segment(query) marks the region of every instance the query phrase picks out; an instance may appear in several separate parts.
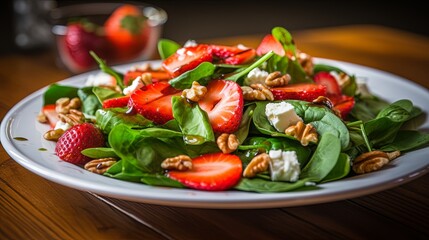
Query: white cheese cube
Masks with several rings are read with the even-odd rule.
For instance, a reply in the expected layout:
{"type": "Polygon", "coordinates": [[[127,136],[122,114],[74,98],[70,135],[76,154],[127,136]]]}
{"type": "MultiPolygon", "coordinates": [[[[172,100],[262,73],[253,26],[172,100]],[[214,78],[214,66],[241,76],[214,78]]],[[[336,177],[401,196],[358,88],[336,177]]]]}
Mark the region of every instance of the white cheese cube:
{"type": "Polygon", "coordinates": [[[303,121],[302,120],[296,113],[293,106],[289,103],[285,102],[279,102],[277,103],[268,103],[266,106],[265,113],[268,119],[271,124],[276,130],[280,132],[285,132],[286,128],[293,124],[295,124],[299,121],[303,121]]]}
{"type": "Polygon", "coordinates": [[[270,169],[271,179],[274,181],[281,181],[296,182],[299,178],[300,173],[301,171],[297,156],[295,151],[269,150],[270,162],[270,169]]]}

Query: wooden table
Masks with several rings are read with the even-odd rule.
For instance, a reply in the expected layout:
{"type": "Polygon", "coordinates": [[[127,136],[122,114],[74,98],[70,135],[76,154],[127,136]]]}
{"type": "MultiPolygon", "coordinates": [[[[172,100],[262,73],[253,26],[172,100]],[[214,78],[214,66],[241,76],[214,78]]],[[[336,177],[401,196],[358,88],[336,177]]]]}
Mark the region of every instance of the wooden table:
{"type": "MultiPolygon", "coordinates": [[[[386,191],[357,198],[334,202],[300,207],[246,210],[225,210],[180,208],[142,204],[98,196],[66,187],[49,181],[30,172],[19,165],[0,147],[0,239],[281,239],[290,238],[307,239],[391,239],[427,239],[429,235],[429,174],[424,175],[413,181],[386,191]]],[[[384,70],[407,78],[429,88],[429,38],[378,26],[362,25],[300,31],[292,33],[299,48],[313,56],[343,60],[384,70]]],[[[11,107],[28,94],[42,87],[70,76],[71,74],[55,66],[53,53],[41,53],[33,55],[25,55],[17,54],[0,57],[0,113],[1,119],[11,107]]],[[[261,39],[262,35],[222,39],[212,39],[206,41],[227,44],[240,43],[255,47],[261,39]]]]}

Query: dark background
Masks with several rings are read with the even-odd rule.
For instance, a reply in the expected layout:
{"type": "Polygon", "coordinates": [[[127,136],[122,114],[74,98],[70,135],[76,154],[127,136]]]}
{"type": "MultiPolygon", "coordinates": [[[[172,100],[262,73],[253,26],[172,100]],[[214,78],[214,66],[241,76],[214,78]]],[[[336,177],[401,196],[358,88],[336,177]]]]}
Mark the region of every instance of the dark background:
{"type": "MultiPolygon", "coordinates": [[[[156,5],[164,9],[168,14],[168,20],[164,28],[163,37],[181,42],[191,39],[200,39],[235,35],[258,34],[268,33],[273,26],[282,26],[291,31],[314,28],[354,24],[377,24],[408,31],[428,37],[429,33],[429,9],[423,6],[423,1],[400,1],[400,5],[392,2],[352,1],[317,1],[313,0],[303,1],[284,1],[263,0],[256,3],[245,1],[221,1],[200,1],[146,0],[133,2],[144,2],[156,5]]],[[[0,53],[8,53],[18,51],[24,51],[14,44],[14,19],[13,4],[15,0],[3,0],[0,4],[0,23],[3,30],[7,34],[1,34],[0,41],[0,53]]],[[[56,5],[60,6],[89,1],[74,0],[76,1],[57,0],[56,5]]],[[[44,0],[28,0],[32,1],[46,1],[44,0]]]]}

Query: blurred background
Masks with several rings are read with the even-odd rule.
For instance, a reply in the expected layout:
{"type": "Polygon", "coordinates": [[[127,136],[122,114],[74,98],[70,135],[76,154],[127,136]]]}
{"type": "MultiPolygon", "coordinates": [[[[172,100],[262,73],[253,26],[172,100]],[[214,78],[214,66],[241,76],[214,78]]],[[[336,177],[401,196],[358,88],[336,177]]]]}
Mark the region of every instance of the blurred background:
{"type": "MultiPolygon", "coordinates": [[[[399,4],[388,2],[383,3],[372,1],[318,1],[312,0],[290,1],[286,0],[282,1],[265,0],[255,3],[237,0],[223,1],[196,1],[184,0],[180,1],[166,0],[145,0],[133,2],[143,2],[156,5],[164,9],[168,15],[168,20],[164,26],[162,37],[172,39],[178,42],[183,42],[189,39],[202,39],[235,35],[262,34],[268,33],[273,26],[282,26],[291,31],[315,28],[354,24],[377,24],[404,30],[425,36],[429,36],[429,28],[427,24],[429,20],[428,8],[423,6],[423,1],[403,1],[399,4]]],[[[0,54],[5,54],[13,52],[31,52],[49,49],[53,45],[48,22],[48,13],[51,8],[85,2],[80,0],[2,0],[0,9],[1,27],[6,33],[0,39],[0,54]],[[32,25],[33,33],[27,36],[30,40],[20,35],[20,31],[26,31],[25,24],[32,25]],[[36,16],[29,16],[25,8],[26,3],[39,11],[36,16]]],[[[105,1],[90,1],[94,2],[107,2],[105,1]]]]}

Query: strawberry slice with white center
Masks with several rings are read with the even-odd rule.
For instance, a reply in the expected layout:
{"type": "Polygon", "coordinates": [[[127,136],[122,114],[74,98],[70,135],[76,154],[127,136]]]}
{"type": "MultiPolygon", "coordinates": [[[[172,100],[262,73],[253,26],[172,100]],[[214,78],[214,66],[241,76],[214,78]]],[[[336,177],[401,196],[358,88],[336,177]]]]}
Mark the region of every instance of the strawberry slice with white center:
{"type": "Polygon", "coordinates": [[[141,88],[141,89],[135,91],[130,97],[130,102],[128,105],[130,106],[141,115],[157,124],[163,124],[168,121],[173,119],[171,100],[172,96],[180,95],[180,91],[174,88],[167,82],[157,82],[141,88]]]}
{"type": "Polygon", "coordinates": [[[341,89],[335,77],[328,72],[319,72],[315,74],[313,78],[315,83],[323,85],[327,87],[327,93],[330,95],[340,95],[342,94],[341,89]]]}
{"type": "Polygon", "coordinates": [[[236,82],[225,80],[212,80],[207,86],[207,92],[204,96],[198,103],[201,108],[208,113],[209,119],[214,132],[219,133],[234,133],[238,128],[242,119],[243,109],[243,94],[240,86],[236,82]]]}
{"type": "Polygon", "coordinates": [[[271,51],[280,56],[285,56],[285,51],[283,47],[280,42],[277,41],[272,34],[269,34],[264,37],[259,45],[256,50],[256,54],[259,56],[261,56],[271,51]]]}
{"type": "Polygon", "coordinates": [[[162,65],[163,69],[169,73],[172,77],[176,77],[180,75],[185,72],[193,69],[203,62],[212,62],[212,56],[211,51],[208,45],[200,44],[200,45],[188,47],[184,47],[179,49],[173,54],[169,57],[163,61],[162,65]]]}
{"type": "Polygon", "coordinates": [[[275,100],[283,100],[290,99],[308,101],[310,102],[320,96],[327,96],[327,90],[326,86],[318,84],[310,83],[299,83],[297,84],[291,84],[281,87],[271,88],[270,90],[273,94],[275,100]]]}
{"type": "Polygon", "coordinates": [[[237,184],[240,179],[242,171],[242,163],[239,157],[233,154],[215,153],[210,153],[197,157],[192,160],[192,169],[187,171],[170,170],[167,174],[167,176],[182,183],[184,185],[190,188],[209,191],[222,191],[231,188],[237,184]]]}
{"type": "Polygon", "coordinates": [[[56,105],[54,104],[49,104],[44,106],[43,106],[41,111],[46,118],[47,118],[49,125],[50,123],[51,128],[54,128],[59,120],[58,114],[55,109],[56,107],[56,105]]]}
{"type": "Polygon", "coordinates": [[[256,54],[256,53],[255,49],[242,46],[234,46],[214,45],[210,45],[211,52],[216,61],[218,61],[222,63],[234,65],[243,64],[249,62],[255,58],[256,54]]]}

